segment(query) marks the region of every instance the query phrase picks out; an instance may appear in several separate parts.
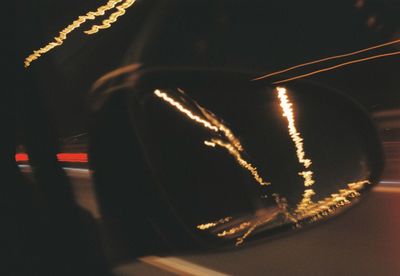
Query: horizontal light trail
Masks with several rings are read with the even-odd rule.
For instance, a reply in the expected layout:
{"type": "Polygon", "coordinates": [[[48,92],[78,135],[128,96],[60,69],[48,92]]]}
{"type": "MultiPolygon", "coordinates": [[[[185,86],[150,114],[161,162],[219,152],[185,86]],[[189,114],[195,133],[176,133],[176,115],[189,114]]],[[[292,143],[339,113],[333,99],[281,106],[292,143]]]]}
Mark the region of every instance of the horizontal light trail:
{"type": "Polygon", "coordinates": [[[366,48],[352,52],[347,53],[333,56],[313,61],[304,63],[297,65],[281,70],[267,74],[256,78],[252,81],[264,79],[269,77],[283,73],[299,68],[314,64],[320,63],[326,61],[337,59],[354,55],[372,50],[384,47],[395,44],[400,43],[400,39],[399,39],[385,43],[366,48]]]}
{"type": "MultiPolygon", "coordinates": [[[[88,162],[88,158],[87,153],[58,153],[57,156],[58,161],[62,162],[79,163],[86,163],[88,162]]],[[[29,161],[29,156],[25,153],[17,153],[15,156],[15,158],[16,162],[20,162],[29,161]]]]}
{"type": "Polygon", "coordinates": [[[398,181],[386,181],[384,180],[380,182],[380,184],[389,185],[400,185],[400,180],[398,181]]]}
{"type": "Polygon", "coordinates": [[[294,80],[303,78],[317,74],[328,71],[338,68],[347,66],[349,65],[358,63],[366,61],[380,58],[392,56],[400,54],[400,51],[394,51],[396,52],[392,52],[373,56],[354,60],[346,62],[329,67],[317,70],[304,74],[278,81],[272,83],[275,84],[279,84],[288,82],[294,80]]]}

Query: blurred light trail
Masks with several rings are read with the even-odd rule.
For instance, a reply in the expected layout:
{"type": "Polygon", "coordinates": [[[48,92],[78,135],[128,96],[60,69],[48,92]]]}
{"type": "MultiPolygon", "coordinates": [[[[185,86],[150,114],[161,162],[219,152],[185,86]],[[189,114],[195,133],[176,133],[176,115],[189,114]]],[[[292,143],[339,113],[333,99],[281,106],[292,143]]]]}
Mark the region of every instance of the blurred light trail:
{"type": "Polygon", "coordinates": [[[275,84],[279,84],[288,82],[294,80],[303,78],[317,74],[327,71],[353,64],[362,62],[375,59],[391,56],[398,55],[400,54],[400,51],[396,51],[394,52],[386,53],[364,58],[354,60],[346,62],[333,66],[317,70],[304,74],[293,77],[278,81],[272,83],[275,84]]]}
{"type": "MultiPolygon", "coordinates": [[[[88,161],[88,157],[86,153],[58,153],[57,156],[58,161],[62,162],[79,163],[87,163],[88,161]]],[[[17,153],[15,156],[15,158],[16,162],[20,162],[29,161],[29,156],[25,153],[17,153]]]]}
{"type": "Polygon", "coordinates": [[[352,200],[360,196],[361,195],[360,191],[364,189],[366,185],[370,185],[372,183],[368,180],[359,181],[347,184],[347,188],[341,189],[327,197],[315,203],[313,202],[304,205],[300,205],[296,211],[296,217],[300,222],[300,220],[309,219],[312,221],[317,221],[331,215],[335,214],[336,210],[340,209],[342,207],[350,204],[352,200]]]}
{"type": "Polygon", "coordinates": [[[304,148],[303,138],[301,136],[300,132],[297,130],[296,125],[295,118],[292,106],[293,106],[287,94],[287,90],[283,87],[277,87],[278,95],[280,102],[283,117],[286,117],[287,121],[287,126],[289,134],[294,144],[296,149],[296,153],[299,163],[302,164],[305,170],[298,172],[298,175],[302,176],[304,181],[304,185],[305,189],[302,200],[298,203],[296,211],[303,210],[307,208],[311,204],[313,204],[312,197],[316,194],[314,190],[306,187],[312,186],[316,182],[313,178],[314,172],[308,168],[312,165],[311,159],[306,158],[306,154],[304,148]]]}
{"type": "Polygon", "coordinates": [[[108,19],[104,20],[103,21],[101,25],[95,25],[89,30],[85,31],[86,34],[93,34],[97,33],[100,29],[106,29],[110,27],[112,23],[116,22],[118,18],[126,13],[126,9],[133,5],[136,1],[137,0],[125,0],[125,2],[119,6],[115,7],[118,11],[111,14],[108,19]]]}
{"type": "Polygon", "coordinates": [[[214,147],[217,145],[226,149],[236,160],[239,165],[250,172],[255,180],[262,186],[270,185],[271,183],[264,180],[260,175],[256,167],[250,163],[245,160],[241,155],[239,151],[230,143],[226,143],[219,139],[211,139],[211,141],[204,141],[204,144],[210,147],[214,147]]]}
{"type": "MultiPolygon", "coordinates": [[[[282,113],[283,117],[286,117],[288,126],[288,130],[291,138],[296,148],[296,153],[299,163],[303,164],[304,167],[307,168],[312,164],[311,160],[305,157],[304,145],[303,144],[303,139],[297,129],[295,123],[294,115],[292,106],[293,106],[288,97],[286,88],[282,87],[277,87],[278,97],[280,101],[280,105],[282,109],[282,113]]],[[[308,174],[305,173],[304,176],[308,174]]],[[[305,185],[308,186],[310,185],[305,185]]]]}
{"type": "MultiPolygon", "coordinates": [[[[264,186],[271,184],[265,181],[260,175],[257,170],[257,168],[243,158],[240,153],[243,149],[243,148],[239,140],[234,136],[232,131],[226,126],[220,122],[215,115],[208,111],[204,108],[196,104],[202,113],[201,115],[195,114],[195,112],[184,106],[179,102],[168,95],[166,91],[162,92],[161,90],[157,89],[153,91],[155,95],[169,104],[177,110],[185,115],[192,120],[208,129],[212,130],[214,132],[218,133],[221,131],[229,142],[225,142],[219,139],[211,139],[211,141],[204,141],[204,145],[211,147],[216,147],[216,145],[220,146],[226,149],[236,160],[238,164],[250,172],[255,180],[261,185],[264,186]],[[200,118],[202,114],[206,119],[200,118]]],[[[184,93],[184,91],[178,88],[181,93],[184,93]]]]}
{"type": "Polygon", "coordinates": [[[243,222],[238,226],[231,228],[228,230],[224,230],[224,231],[217,234],[218,237],[221,237],[233,235],[251,226],[252,225],[251,222],[243,222]]]}
{"type": "Polygon", "coordinates": [[[232,217],[225,217],[227,218],[223,218],[216,221],[203,224],[197,225],[196,228],[200,230],[203,230],[211,228],[216,226],[230,221],[231,219],[232,221],[232,217]]]}
{"type": "Polygon", "coordinates": [[[158,89],[157,88],[154,92],[155,95],[171,105],[172,106],[192,120],[215,132],[218,132],[218,127],[217,127],[213,125],[208,121],[201,118],[197,115],[193,114],[192,111],[184,107],[183,105],[167,95],[167,93],[163,92],[162,92],[158,89]]]}
{"type": "Polygon", "coordinates": [[[137,0],[109,0],[106,4],[100,7],[94,12],[91,11],[82,16],[80,16],[74,21],[60,32],[59,31],[59,35],[54,38],[54,40],[38,50],[34,50],[32,54],[27,57],[24,62],[25,68],[29,67],[31,63],[39,58],[44,54],[50,51],[54,48],[62,45],[65,40],[67,39],[67,35],[73,31],[78,28],[84,23],[89,20],[94,20],[100,16],[104,16],[107,11],[115,9],[115,8],[119,3],[124,2],[116,8],[118,11],[111,14],[109,18],[103,21],[103,25],[95,25],[89,30],[84,32],[88,34],[93,34],[97,32],[101,29],[109,28],[112,23],[116,22],[119,17],[125,14],[125,10],[133,4],[137,0]]]}
{"type": "Polygon", "coordinates": [[[400,39],[399,39],[385,43],[366,48],[356,51],[344,54],[337,55],[317,60],[309,62],[304,63],[290,67],[289,68],[274,72],[253,79],[253,81],[258,80],[264,79],[272,76],[287,72],[295,69],[314,64],[320,63],[326,61],[337,59],[354,55],[372,50],[395,44],[400,43],[400,39]]]}

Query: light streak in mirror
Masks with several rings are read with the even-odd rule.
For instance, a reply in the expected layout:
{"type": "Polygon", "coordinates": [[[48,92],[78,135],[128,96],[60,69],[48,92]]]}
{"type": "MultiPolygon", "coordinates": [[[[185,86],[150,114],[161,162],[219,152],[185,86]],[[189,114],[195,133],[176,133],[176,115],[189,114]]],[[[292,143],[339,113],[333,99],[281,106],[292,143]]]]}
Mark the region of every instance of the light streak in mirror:
{"type": "Polygon", "coordinates": [[[290,136],[294,143],[296,148],[296,154],[299,162],[303,164],[306,169],[313,163],[310,159],[305,158],[305,156],[303,140],[300,133],[298,131],[295,124],[294,114],[292,106],[293,106],[288,97],[286,88],[281,87],[277,87],[278,97],[280,101],[280,105],[282,109],[282,116],[287,118],[288,124],[288,128],[290,136]]]}
{"type": "Polygon", "coordinates": [[[223,218],[216,221],[198,225],[197,228],[200,230],[205,230],[216,226],[230,221],[233,218],[231,217],[225,217],[227,218],[223,218]]]}
{"type": "Polygon", "coordinates": [[[236,233],[248,228],[249,227],[252,225],[250,222],[244,222],[239,225],[240,226],[233,227],[227,230],[224,230],[224,231],[217,234],[218,237],[223,237],[236,234],[236,233]]]}
{"type": "Polygon", "coordinates": [[[204,144],[211,147],[215,147],[217,145],[221,147],[226,149],[236,160],[239,165],[249,171],[252,175],[255,180],[261,185],[269,185],[270,183],[265,181],[260,175],[256,167],[247,161],[242,157],[240,153],[231,143],[227,143],[222,141],[218,139],[211,139],[211,141],[204,141],[204,144]]]}
{"type": "MultiPolygon", "coordinates": [[[[280,101],[280,105],[282,110],[282,115],[287,119],[288,129],[289,134],[294,144],[296,149],[296,153],[299,163],[303,165],[305,169],[308,169],[312,163],[311,159],[306,158],[304,147],[303,139],[300,133],[296,127],[295,120],[294,111],[292,107],[293,105],[288,96],[286,88],[281,87],[277,87],[278,97],[280,101]]],[[[314,190],[309,188],[304,191],[303,198],[299,204],[297,209],[304,208],[305,205],[312,203],[311,197],[315,194],[314,190]]],[[[308,170],[297,173],[304,178],[304,186],[307,187],[311,186],[316,182],[313,178],[314,171],[308,170]]]]}
{"type": "MultiPolygon", "coordinates": [[[[202,114],[195,114],[195,111],[190,109],[175,99],[169,96],[167,92],[156,89],[154,91],[154,95],[166,102],[180,112],[190,119],[210,130],[211,130],[217,134],[221,134],[227,141],[212,138],[211,141],[204,141],[205,146],[214,147],[217,145],[226,149],[229,154],[233,156],[239,165],[250,172],[256,182],[263,186],[269,185],[270,183],[264,180],[260,175],[256,167],[244,159],[239,151],[243,151],[243,147],[239,140],[228,127],[221,122],[223,120],[218,120],[216,116],[196,103],[196,107],[198,107],[202,114]]],[[[178,89],[179,93],[184,93],[184,90],[178,89]]]]}

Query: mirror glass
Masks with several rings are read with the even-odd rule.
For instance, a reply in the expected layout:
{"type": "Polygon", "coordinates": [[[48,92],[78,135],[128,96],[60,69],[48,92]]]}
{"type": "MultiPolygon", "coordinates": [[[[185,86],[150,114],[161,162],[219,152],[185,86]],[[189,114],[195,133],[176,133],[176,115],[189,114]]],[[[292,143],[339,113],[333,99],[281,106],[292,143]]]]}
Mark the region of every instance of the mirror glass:
{"type": "MultiPolygon", "coordinates": [[[[300,228],[336,215],[357,201],[368,188],[376,181],[380,171],[380,147],[375,131],[366,113],[355,103],[335,90],[314,83],[304,82],[294,82],[286,86],[274,87],[250,81],[235,81],[235,76],[227,74],[218,80],[215,76],[197,78],[195,74],[177,74],[178,81],[161,82],[150,79],[151,85],[141,85],[128,91],[128,107],[131,120],[142,148],[157,191],[188,233],[202,243],[213,246],[240,245],[260,237],[267,237],[285,230],[300,228]]],[[[135,176],[129,185],[141,186],[150,185],[140,179],[142,168],[133,164],[128,172],[135,176]]],[[[135,199],[142,208],[141,212],[145,214],[152,201],[140,196],[135,199]]],[[[157,218],[153,218],[153,223],[158,224],[157,218]]],[[[148,212],[147,217],[155,216],[148,212]]]]}

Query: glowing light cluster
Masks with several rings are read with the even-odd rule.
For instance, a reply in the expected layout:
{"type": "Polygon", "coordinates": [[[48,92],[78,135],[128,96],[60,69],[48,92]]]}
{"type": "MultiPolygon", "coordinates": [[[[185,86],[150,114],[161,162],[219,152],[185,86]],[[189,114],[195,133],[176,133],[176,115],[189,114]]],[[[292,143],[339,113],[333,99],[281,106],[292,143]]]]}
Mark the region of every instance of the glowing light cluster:
{"type": "Polygon", "coordinates": [[[125,14],[126,9],[132,5],[136,0],[109,0],[106,4],[100,7],[95,11],[91,11],[82,16],[80,16],[74,21],[60,32],[59,31],[59,35],[54,38],[54,40],[43,47],[35,51],[25,59],[24,64],[25,67],[29,67],[31,63],[39,58],[44,54],[50,51],[54,48],[62,45],[65,40],[66,40],[68,35],[73,31],[89,20],[93,20],[100,16],[104,16],[106,12],[115,8],[119,3],[124,2],[124,3],[117,7],[118,11],[110,15],[108,19],[104,20],[102,25],[95,25],[89,30],[84,33],[90,34],[94,34],[100,29],[104,29],[110,27],[112,23],[116,22],[119,16],[125,14]]]}
{"type": "Polygon", "coordinates": [[[246,238],[258,227],[275,220],[280,213],[284,214],[287,220],[289,220],[294,223],[296,227],[300,227],[299,221],[310,218],[310,222],[314,222],[334,214],[338,209],[350,204],[352,199],[360,196],[359,191],[363,189],[366,185],[371,183],[367,180],[364,180],[348,184],[348,189],[341,189],[336,193],[315,203],[308,199],[316,193],[311,189],[306,190],[303,201],[305,201],[303,205],[299,204],[304,208],[297,209],[294,213],[287,212],[286,200],[278,197],[280,201],[283,205],[279,212],[263,217],[254,223],[250,222],[249,228],[246,233],[237,239],[236,244],[237,246],[243,243],[246,238]]]}
{"type": "MultiPolygon", "coordinates": [[[[204,115],[205,119],[201,118],[199,115],[195,114],[190,110],[174,99],[169,96],[166,92],[163,92],[158,89],[157,88],[154,92],[155,95],[163,100],[168,103],[180,112],[186,115],[187,117],[208,129],[212,130],[212,131],[217,133],[222,132],[227,140],[229,141],[225,142],[219,139],[213,139],[210,141],[204,141],[204,144],[211,147],[215,147],[217,145],[225,148],[235,158],[239,165],[248,170],[253,176],[256,181],[261,185],[267,185],[271,183],[264,181],[262,177],[258,174],[257,168],[248,162],[241,156],[240,151],[243,151],[243,147],[240,142],[233,134],[231,130],[217,119],[215,115],[203,108],[198,106],[204,115]]],[[[184,90],[179,89],[180,93],[184,93],[184,90]]]]}
{"type": "Polygon", "coordinates": [[[201,230],[205,230],[216,226],[230,221],[233,218],[231,217],[225,217],[227,218],[223,218],[217,221],[204,224],[197,225],[197,229],[201,230]]]}
{"type": "MultiPolygon", "coordinates": [[[[301,227],[303,223],[318,221],[334,214],[337,210],[350,204],[352,200],[360,196],[360,192],[366,185],[371,184],[369,180],[363,180],[347,184],[347,188],[341,189],[327,197],[315,203],[310,200],[311,196],[315,195],[315,192],[311,189],[305,190],[302,202],[300,203],[295,211],[289,211],[287,200],[277,194],[273,194],[278,208],[278,210],[271,213],[267,211],[257,212],[255,218],[239,224],[216,234],[219,237],[237,236],[239,234],[241,235],[236,238],[236,246],[241,245],[245,240],[249,236],[258,228],[271,222],[282,219],[281,215],[283,215],[284,221],[293,223],[295,228],[301,227]]],[[[205,230],[210,227],[202,227],[201,230],[205,230]]]]}
{"type": "Polygon", "coordinates": [[[311,218],[311,221],[316,221],[333,214],[337,209],[346,205],[350,204],[352,199],[360,196],[359,191],[363,189],[366,185],[371,184],[368,180],[360,181],[348,184],[348,188],[344,189],[340,189],[337,193],[331,194],[331,196],[325,198],[315,203],[311,202],[301,205],[297,208],[296,213],[297,218],[300,220],[307,218],[311,218]]]}

